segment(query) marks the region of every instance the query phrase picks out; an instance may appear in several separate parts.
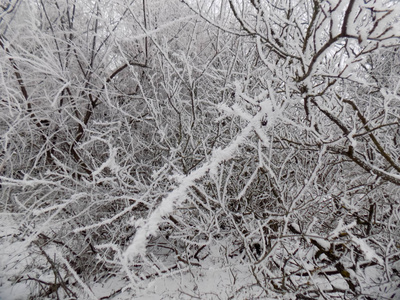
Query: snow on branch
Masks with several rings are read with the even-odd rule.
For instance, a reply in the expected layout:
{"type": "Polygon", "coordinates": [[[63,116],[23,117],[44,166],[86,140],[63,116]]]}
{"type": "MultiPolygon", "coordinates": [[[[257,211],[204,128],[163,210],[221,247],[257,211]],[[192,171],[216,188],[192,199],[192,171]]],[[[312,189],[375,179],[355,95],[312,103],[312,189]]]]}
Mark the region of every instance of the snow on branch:
{"type": "Polygon", "coordinates": [[[150,216],[147,220],[142,222],[142,226],[138,230],[131,245],[125,250],[124,257],[126,260],[140,254],[144,254],[146,250],[147,238],[148,237],[157,233],[159,223],[162,223],[164,217],[173,212],[174,208],[182,202],[184,201],[188,188],[195,184],[195,180],[199,179],[207,174],[207,172],[215,172],[221,162],[231,159],[240,145],[244,143],[252,131],[253,127],[253,124],[248,124],[241,133],[230,145],[223,149],[219,148],[214,150],[210,161],[201,167],[193,171],[187,176],[181,179],[179,186],[174,190],[162,201],[160,205],[150,216]]]}
{"type": "MultiPolygon", "coordinates": [[[[232,158],[238,149],[246,140],[253,130],[257,132],[260,125],[259,121],[269,108],[268,104],[264,104],[259,112],[250,121],[245,114],[245,116],[239,114],[239,116],[245,118],[250,122],[232,142],[227,147],[214,149],[211,157],[209,161],[201,167],[191,172],[188,176],[178,179],[180,182],[177,188],[172,191],[161,203],[157,209],[153,211],[153,212],[147,220],[138,220],[135,224],[139,227],[133,241],[124,253],[124,258],[127,262],[131,258],[146,253],[147,238],[156,234],[160,223],[162,222],[164,217],[172,213],[175,207],[182,203],[186,197],[188,188],[194,185],[196,180],[200,179],[208,173],[212,174],[216,172],[219,165],[221,163],[232,158]]],[[[232,113],[236,113],[234,109],[232,113]]],[[[267,141],[263,140],[264,144],[267,141]]]]}

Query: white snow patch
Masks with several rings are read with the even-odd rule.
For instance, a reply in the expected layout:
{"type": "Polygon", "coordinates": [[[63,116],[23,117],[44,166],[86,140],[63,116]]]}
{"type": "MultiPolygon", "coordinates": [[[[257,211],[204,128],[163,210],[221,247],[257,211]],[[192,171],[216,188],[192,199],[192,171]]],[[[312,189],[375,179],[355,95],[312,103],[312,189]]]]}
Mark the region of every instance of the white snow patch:
{"type": "Polygon", "coordinates": [[[362,239],[358,238],[351,234],[350,235],[354,243],[359,246],[361,250],[364,254],[366,260],[371,261],[376,260],[379,264],[383,266],[384,264],[384,262],[382,258],[376,254],[375,250],[372,249],[367,243],[364,239],[362,239]]]}

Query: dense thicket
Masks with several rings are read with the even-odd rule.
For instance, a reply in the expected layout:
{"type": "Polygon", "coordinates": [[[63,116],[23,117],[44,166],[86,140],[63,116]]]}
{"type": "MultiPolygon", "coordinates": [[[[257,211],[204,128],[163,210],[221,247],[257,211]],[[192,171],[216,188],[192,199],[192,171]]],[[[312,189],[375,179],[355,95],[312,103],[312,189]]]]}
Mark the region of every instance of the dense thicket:
{"type": "Polygon", "coordinates": [[[2,238],[4,247],[19,250],[9,256],[11,263],[4,266],[5,272],[19,265],[11,281],[15,284],[28,283],[31,287],[31,297],[71,299],[127,297],[140,297],[149,292],[149,286],[175,281],[177,285],[164,291],[164,297],[302,299],[393,299],[400,296],[400,97],[399,4],[395,1],[341,1],[297,0],[144,1],[17,0],[2,2],[0,10],[0,47],[1,213],[11,226],[2,238]],[[217,290],[209,291],[200,284],[212,273],[221,274],[213,286],[217,290]],[[117,287],[101,295],[98,286],[114,279],[117,287]]]}

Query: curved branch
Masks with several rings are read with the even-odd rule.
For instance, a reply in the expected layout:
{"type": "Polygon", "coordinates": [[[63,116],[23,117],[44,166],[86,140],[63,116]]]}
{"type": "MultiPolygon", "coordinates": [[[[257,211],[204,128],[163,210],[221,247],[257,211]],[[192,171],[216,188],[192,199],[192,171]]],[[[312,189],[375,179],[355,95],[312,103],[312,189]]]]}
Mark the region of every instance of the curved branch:
{"type": "Polygon", "coordinates": [[[341,100],[345,103],[350,104],[350,105],[357,113],[358,118],[360,119],[369,136],[381,155],[396,171],[400,172],[400,166],[398,166],[390,156],[384,149],[375,136],[372,132],[370,128],[367,123],[368,123],[366,119],[353,101],[346,99],[341,100]]]}

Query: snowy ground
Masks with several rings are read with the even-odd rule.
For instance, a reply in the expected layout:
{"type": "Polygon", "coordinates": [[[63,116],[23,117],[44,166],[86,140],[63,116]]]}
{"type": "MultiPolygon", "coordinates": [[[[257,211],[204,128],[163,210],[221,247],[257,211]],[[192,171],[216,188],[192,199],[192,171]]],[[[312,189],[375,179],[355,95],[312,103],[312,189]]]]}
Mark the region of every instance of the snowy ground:
{"type": "MultiPolygon", "coordinates": [[[[201,262],[201,267],[188,265],[184,263],[177,263],[171,272],[149,277],[132,286],[124,275],[111,275],[100,282],[95,283],[90,286],[83,286],[71,276],[70,286],[78,296],[78,299],[116,299],[120,300],[133,299],[242,299],[298,299],[295,294],[285,293],[269,298],[265,297],[264,290],[256,282],[251,273],[252,266],[238,263],[230,265],[223,264],[223,258],[215,246],[215,251],[201,262]]],[[[41,272],[41,266],[47,265],[45,259],[39,253],[27,252],[27,241],[17,240],[20,233],[18,227],[18,215],[0,214],[0,300],[19,300],[28,299],[30,293],[39,286],[34,284],[36,279],[51,282],[55,277],[47,271],[41,272]]],[[[369,295],[374,299],[400,299],[399,287],[394,284],[381,285],[379,274],[374,267],[369,267],[364,274],[358,274],[360,278],[365,277],[365,283],[363,284],[364,294],[369,295]]],[[[340,276],[332,277],[329,283],[322,277],[315,276],[315,283],[321,287],[329,285],[338,289],[347,289],[347,284],[340,276]]],[[[400,271],[400,261],[395,267],[400,271]]],[[[52,297],[41,299],[56,299],[54,293],[52,297]]],[[[65,297],[60,294],[60,299],[69,299],[65,297]]],[[[158,273],[156,268],[153,274],[158,273]]]]}
{"type": "Polygon", "coordinates": [[[13,215],[1,213],[0,216],[0,288],[0,300],[20,300],[27,299],[30,292],[29,285],[25,282],[13,285],[13,282],[17,281],[21,274],[29,263],[31,259],[20,249],[24,241],[15,241],[15,235],[19,234],[18,225],[15,221],[13,215]]]}

